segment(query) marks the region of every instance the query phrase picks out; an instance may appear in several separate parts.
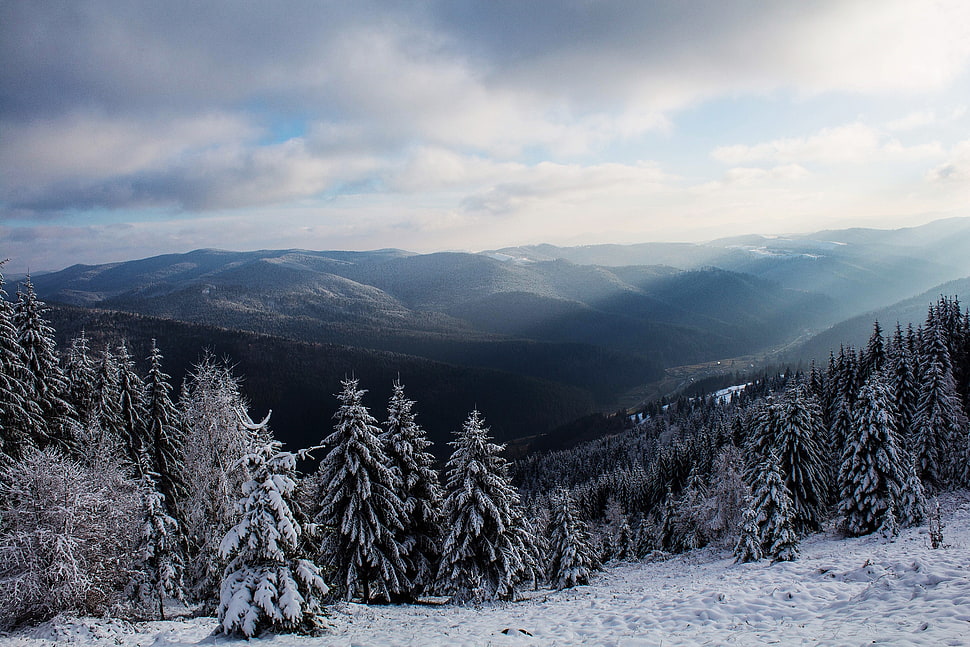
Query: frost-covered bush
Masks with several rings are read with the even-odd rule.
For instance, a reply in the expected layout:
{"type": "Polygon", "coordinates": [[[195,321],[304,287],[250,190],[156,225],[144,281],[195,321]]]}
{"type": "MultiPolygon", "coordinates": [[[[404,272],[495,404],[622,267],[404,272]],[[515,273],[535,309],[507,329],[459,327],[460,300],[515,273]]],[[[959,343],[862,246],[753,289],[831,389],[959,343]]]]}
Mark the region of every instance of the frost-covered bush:
{"type": "Polygon", "coordinates": [[[140,503],[136,485],[118,471],[105,467],[95,470],[68,459],[53,449],[29,451],[21,462],[8,464],[0,470],[0,629],[27,622],[38,622],[62,612],[102,615],[118,600],[126,582],[135,544],[140,503]]]}

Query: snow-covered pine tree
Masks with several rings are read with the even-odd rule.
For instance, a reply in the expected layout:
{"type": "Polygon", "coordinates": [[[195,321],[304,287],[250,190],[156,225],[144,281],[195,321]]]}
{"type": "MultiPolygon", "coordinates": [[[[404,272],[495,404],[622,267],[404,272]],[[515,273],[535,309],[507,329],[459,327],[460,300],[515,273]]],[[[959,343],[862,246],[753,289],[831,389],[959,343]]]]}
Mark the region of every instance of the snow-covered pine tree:
{"type": "Polygon", "coordinates": [[[12,319],[17,331],[21,354],[21,363],[25,369],[23,382],[27,392],[36,404],[41,416],[34,418],[36,423],[30,432],[36,445],[42,447],[52,445],[71,452],[75,447],[78,425],[75,412],[67,400],[68,385],[57,356],[54,330],[43,316],[48,310],[45,303],[37,298],[29,274],[18,291],[18,299],[14,307],[12,319]]]}
{"type": "Polygon", "coordinates": [[[330,449],[319,465],[316,480],[320,488],[317,522],[326,528],[320,563],[332,569],[340,593],[348,600],[358,595],[365,603],[396,601],[411,591],[403,548],[399,539],[403,529],[404,505],[398,494],[401,489],[397,474],[391,468],[379,427],[362,401],[366,391],[360,389],[358,379],[344,379],[342,392],[337,396],[342,404],[334,416],[334,430],[320,444],[330,449]]]}
{"type": "Polygon", "coordinates": [[[121,400],[118,382],[119,372],[118,364],[109,344],[106,344],[98,363],[95,381],[96,401],[95,407],[98,424],[103,433],[114,438],[119,444],[123,443],[121,400]]]}
{"type": "Polygon", "coordinates": [[[493,442],[479,412],[475,410],[469,414],[462,428],[450,444],[454,449],[446,465],[446,495],[443,511],[445,534],[438,577],[439,586],[457,602],[478,601],[496,599],[511,600],[528,564],[530,551],[527,530],[523,527],[519,495],[510,482],[507,463],[500,454],[504,447],[493,442]]]}
{"type": "Polygon", "coordinates": [[[400,380],[395,380],[388,406],[388,417],[383,438],[390,465],[400,484],[399,497],[403,503],[402,514],[403,525],[398,537],[402,552],[402,558],[408,565],[407,580],[410,584],[409,594],[413,599],[432,586],[440,557],[441,531],[440,521],[443,493],[437,472],[434,468],[435,458],[428,450],[432,443],[427,439],[425,431],[415,422],[416,414],[413,410],[414,402],[406,397],[400,380]]]}
{"type": "Polygon", "coordinates": [[[772,561],[792,561],[798,558],[797,537],[794,531],[794,510],[791,504],[791,499],[778,465],[777,457],[772,453],[763,464],[763,478],[759,480],[754,495],[754,505],[758,513],[760,525],[759,534],[762,541],[762,552],[765,557],[771,557],[772,561]]]}
{"type": "Polygon", "coordinates": [[[887,380],[896,406],[897,438],[901,447],[911,450],[914,436],[914,422],[919,399],[916,370],[917,363],[898,323],[889,346],[887,380]]]}
{"type": "Polygon", "coordinates": [[[296,455],[280,451],[281,443],[269,439],[241,460],[251,477],[242,486],[242,497],[238,502],[240,521],[227,532],[220,546],[221,556],[229,561],[222,579],[219,605],[217,611],[221,632],[250,638],[267,631],[277,633],[309,633],[318,629],[322,598],[329,592],[317,565],[299,552],[302,529],[290,507],[295,488],[296,455]]]}
{"type": "Polygon", "coordinates": [[[878,321],[874,321],[873,330],[866,347],[861,354],[860,363],[860,380],[864,381],[872,375],[883,371],[885,365],[887,360],[887,354],[885,348],[885,343],[881,327],[878,321]]]}
{"type": "Polygon", "coordinates": [[[182,599],[184,592],[183,573],[184,565],[181,553],[181,533],[177,520],[169,514],[164,495],[159,489],[157,478],[146,463],[143,467],[139,487],[142,504],[142,523],[132,571],[132,579],[127,587],[130,601],[141,615],[165,620],[164,604],[166,598],[182,599]]]}
{"type": "Polygon", "coordinates": [[[552,513],[550,528],[550,553],[547,569],[547,575],[550,582],[557,590],[589,583],[589,579],[598,566],[587,523],[581,519],[569,491],[564,488],[558,488],[551,497],[552,513]]]}
{"type": "Polygon", "coordinates": [[[184,532],[188,541],[187,574],[188,592],[192,600],[202,603],[204,612],[213,612],[218,600],[219,588],[224,565],[218,551],[221,540],[238,519],[236,494],[249,476],[241,459],[252,451],[254,446],[267,442],[268,432],[264,426],[253,424],[247,413],[248,403],[239,391],[239,383],[228,366],[206,353],[188,376],[179,405],[185,430],[185,468],[187,497],[182,512],[185,518],[184,532]]]}
{"type": "Polygon", "coordinates": [[[812,532],[820,527],[828,491],[826,462],[821,443],[823,434],[821,409],[806,387],[799,384],[787,390],[783,399],[780,425],[774,448],[785,483],[791,497],[793,512],[793,529],[800,534],[812,532]]]}
{"type": "Polygon", "coordinates": [[[733,444],[725,446],[715,461],[710,498],[709,497],[710,512],[707,517],[708,534],[723,544],[732,545],[741,521],[746,499],[750,494],[750,489],[744,481],[741,471],[742,459],[740,451],[733,444]]]}
{"type": "Polygon", "coordinates": [[[129,461],[140,477],[143,465],[142,456],[154,457],[154,444],[148,434],[144,396],[144,383],[135,371],[134,362],[128,351],[126,343],[122,342],[117,349],[119,408],[121,424],[119,428],[129,461]]]}
{"type": "Polygon", "coordinates": [[[145,424],[147,436],[153,449],[151,470],[157,475],[158,488],[165,498],[165,503],[170,513],[181,522],[184,518],[180,511],[181,505],[187,494],[184,473],[184,442],[182,435],[184,428],[179,418],[180,412],[171,400],[170,377],[162,371],[162,355],[153,338],[149,358],[149,369],[144,385],[145,424]]]}
{"type": "Polygon", "coordinates": [[[895,440],[895,421],[891,396],[882,378],[875,374],[861,389],[854,410],[853,424],[843,456],[839,477],[841,499],[839,510],[846,535],[857,536],[872,533],[884,523],[884,518],[891,506],[898,510],[900,492],[902,488],[901,459],[895,440]]]}
{"type": "Polygon", "coordinates": [[[762,520],[760,518],[759,512],[755,507],[754,497],[749,495],[745,499],[745,503],[742,513],[739,528],[739,535],[734,552],[737,563],[745,563],[759,560],[763,557],[762,546],[763,542],[760,533],[762,520]]]}
{"type": "Polygon", "coordinates": [[[6,457],[18,461],[33,444],[32,430],[42,425],[40,408],[28,394],[24,381],[27,372],[22,359],[22,350],[19,343],[17,329],[13,319],[14,315],[13,306],[6,298],[2,273],[0,276],[0,464],[6,457]]]}
{"type": "Polygon", "coordinates": [[[68,348],[64,368],[64,373],[68,383],[67,399],[77,414],[77,418],[83,428],[97,423],[97,365],[93,356],[84,329],[80,335],[72,340],[68,348]]]}
{"type": "Polygon", "coordinates": [[[955,387],[949,352],[939,320],[931,317],[924,331],[920,356],[922,360],[919,402],[913,424],[914,434],[912,450],[916,460],[917,473],[926,488],[933,490],[939,490],[964,477],[966,469],[967,420],[955,387]]]}
{"type": "Polygon", "coordinates": [[[922,523],[926,516],[927,504],[924,488],[916,472],[915,460],[911,454],[903,449],[900,449],[904,470],[902,488],[900,492],[898,508],[899,523],[902,528],[916,526],[922,523]]]}
{"type": "Polygon", "coordinates": [[[777,440],[781,432],[785,412],[783,404],[771,396],[767,396],[755,409],[751,416],[751,433],[745,449],[746,460],[745,471],[745,479],[751,485],[758,479],[762,465],[776,448],[777,440]]]}

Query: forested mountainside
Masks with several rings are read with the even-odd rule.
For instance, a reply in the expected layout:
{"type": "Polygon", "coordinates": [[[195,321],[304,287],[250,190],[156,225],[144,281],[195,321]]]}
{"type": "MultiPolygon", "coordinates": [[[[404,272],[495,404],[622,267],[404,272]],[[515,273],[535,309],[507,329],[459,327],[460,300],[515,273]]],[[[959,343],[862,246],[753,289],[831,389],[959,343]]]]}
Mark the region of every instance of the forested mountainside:
{"type": "Polygon", "coordinates": [[[501,360],[503,352],[481,352],[481,347],[514,339],[588,345],[610,352],[635,355],[654,368],[750,352],[791,338],[826,319],[832,302],[817,294],[786,289],[754,277],[711,268],[687,272],[655,267],[608,268],[576,265],[563,261],[521,264],[503,262],[481,255],[452,253],[409,255],[384,252],[358,254],[349,260],[340,252],[275,251],[241,254],[204,250],[186,254],[108,266],[71,268],[35,278],[36,289],[42,298],[289,337],[306,341],[335,343],[414,354],[437,360],[519,371],[501,360]]]}
{"type": "Polygon", "coordinates": [[[273,409],[275,435],[289,447],[305,447],[317,442],[339,405],[333,394],[340,392],[340,381],[351,375],[360,379],[370,391],[366,401],[377,408],[390,395],[392,382],[399,377],[406,381],[413,396],[423,401],[440,402],[440,406],[422,413],[421,421],[441,455],[457,421],[474,405],[497,413],[490,418],[494,433],[503,441],[548,432],[594,409],[595,404],[582,380],[583,368],[603,363],[600,371],[615,370],[618,380],[650,379],[650,371],[631,358],[607,354],[588,354],[585,349],[523,342],[494,345],[528,363],[518,374],[437,362],[410,355],[330,344],[295,341],[285,338],[98,309],[58,306],[48,313],[62,348],[68,348],[73,340],[83,334],[92,353],[99,354],[125,341],[137,368],[144,370],[153,338],[164,351],[167,371],[177,386],[207,352],[217,359],[227,358],[237,375],[246,377],[239,386],[257,416],[273,409]],[[556,382],[530,377],[543,369],[544,355],[566,353],[566,360],[555,365],[566,368],[556,382]],[[575,379],[580,386],[569,386],[569,379],[575,379]]]}
{"type": "Polygon", "coordinates": [[[779,236],[742,236],[717,240],[705,244],[665,243],[563,247],[544,245],[507,248],[489,253],[510,260],[544,261],[562,259],[576,263],[609,266],[659,264],[686,270],[713,266],[770,280],[784,287],[825,294],[837,303],[829,324],[889,305],[925,291],[938,284],[970,275],[970,218],[953,218],[910,228],[883,230],[861,228],[779,236]]]}
{"type": "Polygon", "coordinates": [[[515,599],[522,586],[566,588],[586,583],[603,562],[661,556],[713,545],[732,549],[738,562],[798,560],[802,539],[833,521],[840,534],[851,537],[878,533],[890,542],[904,528],[928,522],[932,548],[943,546],[941,513],[926,497],[970,484],[970,316],[953,297],[930,304],[924,325],[884,333],[877,323],[864,350],[844,346],[807,373],[768,375],[756,382],[648,408],[635,428],[566,450],[530,455],[511,465],[475,405],[456,429],[442,474],[415,412],[435,408],[439,401],[416,403],[395,379],[384,413],[372,414],[358,378],[341,380],[336,414],[313,448],[321,462],[305,476],[296,470],[305,453],[284,451],[268,423],[254,421],[232,367],[209,354],[196,363],[176,396],[160,346],[152,342],[144,370],[139,370],[125,341],[94,351],[86,333],[72,339],[59,356],[45,306],[28,281],[19,288],[15,304],[0,298],[0,553],[11,556],[0,567],[0,618],[5,626],[42,620],[64,611],[159,618],[168,599],[184,597],[218,618],[220,632],[248,637],[266,632],[318,631],[324,605],[340,599],[372,603],[404,602],[435,593],[458,603],[515,599]]]}

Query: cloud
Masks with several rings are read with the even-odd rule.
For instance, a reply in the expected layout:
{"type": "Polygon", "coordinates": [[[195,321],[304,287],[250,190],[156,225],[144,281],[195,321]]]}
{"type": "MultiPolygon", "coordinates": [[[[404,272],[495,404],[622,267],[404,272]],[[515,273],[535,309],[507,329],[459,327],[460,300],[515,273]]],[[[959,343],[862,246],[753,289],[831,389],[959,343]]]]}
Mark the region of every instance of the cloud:
{"type": "Polygon", "coordinates": [[[710,154],[714,160],[729,164],[741,164],[762,161],[789,163],[850,164],[861,164],[878,158],[917,159],[942,155],[942,146],[935,143],[910,146],[905,146],[896,140],[888,138],[876,129],[861,123],[855,123],[843,126],[824,129],[814,135],[803,137],[783,138],[753,145],[734,145],[718,147],[710,154]]]}
{"type": "Polygon", "coordinates": [[[927,174],[927,180],[936,186],[964,190],[970,188],[970,140],[965,140],[953,146],[946,161],[930,170],[927,174]]]}

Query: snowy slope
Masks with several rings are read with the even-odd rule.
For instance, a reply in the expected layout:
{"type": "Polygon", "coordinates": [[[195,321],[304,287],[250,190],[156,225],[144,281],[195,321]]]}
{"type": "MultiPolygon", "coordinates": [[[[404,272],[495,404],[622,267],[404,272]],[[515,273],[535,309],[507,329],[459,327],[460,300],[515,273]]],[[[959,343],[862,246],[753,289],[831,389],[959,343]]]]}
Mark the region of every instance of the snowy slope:
{"type": "MultiPolygon", "coordinates": [[[[318,637],[274,636],[259,641],[278,647],[305,645],[763,645],[970,645],[970,492],[943,497],[946,548],[931,550],[925,527],[905,530],[893,544],[875,536],[842,540],[827,532],[805,540],[799,561],[770,565],[766,562],[738,565],[725,553],[705,550],[661,562],[618,565],[597,576],[592,585],[559,592],[545,590],[527,593],[525,601],[468,607],[422,605],[370,606],[344,603],[332,609],[328,634],[318,637]]],[[[213,618],[135,624],[92,619],[62,619],[0,638],[3,647],[38,647],[52,644],[158,645],[237,644],[234,640],[212,637],[213,618]]]]}

